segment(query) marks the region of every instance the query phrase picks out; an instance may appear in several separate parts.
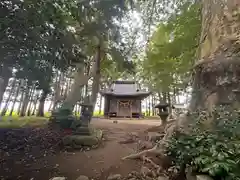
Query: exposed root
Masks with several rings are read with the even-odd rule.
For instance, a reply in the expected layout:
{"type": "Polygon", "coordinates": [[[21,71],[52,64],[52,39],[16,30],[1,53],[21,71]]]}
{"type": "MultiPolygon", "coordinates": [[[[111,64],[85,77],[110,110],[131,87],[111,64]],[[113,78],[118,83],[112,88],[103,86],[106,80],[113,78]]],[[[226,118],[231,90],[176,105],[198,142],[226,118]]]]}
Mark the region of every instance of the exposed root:
{"type": "Polygon", "coordinates": [[[176,123],[172,123],[169,127],[165,129],[166,131],[166,133],[161,141],[158,142],[154,147],[150,149],[144,150],[140,152],[133,154],[130,155],[122,158],[122,160],[129,159],[142,159],[144,155],[145,156],[164,156],[163,150],[165,146],[164,146],[167,141],[173,134],[176,129],[176,123]]]}
{"type": "Polygon", "coordinates": [[[153,144],[151,142],[147,141],[143,141],[139,140],[137,146],[138,146],[137,149],[138,150],[140,151],[153,148],[153,144]]]}
{"type": "Polygon", "coordinates": [[[164,137],[164,133],[159,134],[161,133],[152,132],[148,132],[147,138],[145,138],[149,141],[153,141],[154,142],[163,138],[164,137]]]}
{"type": "Polygon", "coordinates": [[[129,139],[121,141],[117,142],[120,144],[131,144],[136,142],[136,140],[132,139],[129,139]]]}
{"type": "Polygon", "coordinates": [[[132,154],[128,156],[122,158],[122,160],[131,159],[142,159],[144,155],[145,156],[150,155],[160,156],[158,155],[163,155],[162,150],[161,152],[161,148],[160,150],[157,145],[155,146],[151,149],[145,150],[135,154],[132,154]]]}
{"type": "Polygon", "coordinates": [[[145,156],[142,157],[142,158],[144,162],[148,162],[149,163],[156,169],[160,169],[161,167],[154,162],[149,158],[148,158],[145,156]]]}
{"type": "Polygon", "coordinates": [[[139,138],[137,134],[135,133],[129,133],[128,136],[129,136],[128,139],[123,140],[118,142],[120,144],[129,144],[137,142],[138,138],[139,138]]]}

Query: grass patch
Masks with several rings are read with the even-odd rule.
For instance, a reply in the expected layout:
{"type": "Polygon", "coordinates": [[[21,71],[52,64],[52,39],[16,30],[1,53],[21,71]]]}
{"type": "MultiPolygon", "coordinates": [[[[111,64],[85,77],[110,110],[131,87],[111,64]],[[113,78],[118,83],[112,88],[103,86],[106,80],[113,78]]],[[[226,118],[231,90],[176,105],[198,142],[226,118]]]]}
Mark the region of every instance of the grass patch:
{"type": "Polygon", "coordinates": [[[41,117],[30,116],[28,117],[3,117],[3,119],[4,120],[0,121],[0,128],[7,128],[11,129],[16,128],[33,127],[39,127],[44,125],[47,124],[48,120],[47,118],[41,117]]]}

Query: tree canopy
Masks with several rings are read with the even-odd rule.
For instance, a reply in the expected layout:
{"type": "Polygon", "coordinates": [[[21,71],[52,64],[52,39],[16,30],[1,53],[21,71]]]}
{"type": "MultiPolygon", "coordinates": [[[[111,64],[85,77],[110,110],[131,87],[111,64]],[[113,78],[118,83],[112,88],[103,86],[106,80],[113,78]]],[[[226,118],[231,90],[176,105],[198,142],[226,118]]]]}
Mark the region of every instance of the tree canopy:
{"type": "Polygon", "coordinates": [[[167,21],[161,22],[153,33],[148,44],[146,52],[146,56],[142,62],[143,72],[143,77],[147,77],[146,79],[146,83],[151,82],[153,89],[166,92],[172,87],[183,88],[186,86],[186,83],[190,74],[190,70],[193,64],[196,59],[196,51],[198,47],[199,43],[200,33],[201,28],[200,7],[198,3],[186,3],[179,7],[179,12],[171,14],[167,21]]]}

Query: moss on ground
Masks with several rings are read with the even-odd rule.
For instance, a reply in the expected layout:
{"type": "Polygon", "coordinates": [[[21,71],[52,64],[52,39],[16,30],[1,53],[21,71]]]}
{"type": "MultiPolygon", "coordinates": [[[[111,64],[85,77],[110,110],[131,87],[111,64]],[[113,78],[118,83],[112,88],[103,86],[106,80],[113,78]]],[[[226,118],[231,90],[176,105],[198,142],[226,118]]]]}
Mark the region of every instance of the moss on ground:
{"type": "Polygon", "coordinates": [[[4,117],[0,122],[0,128],[15,128],[32,127],[38,127],[46,125],[48,123],[48,119],[43,117],[40,117],[31,116],[27,117],[4,117]]]}
{"type": "Polygon", "coordinates": [[[103,134],[102,130],[97,130],[95,129],[91,135],[69,135],[64,137],[63,140],[63,144],[66,146],[70,146],[76,149],[79,148],[81,148],[83,146],[92,146],[96,145],[101,141],[103,134]]]}

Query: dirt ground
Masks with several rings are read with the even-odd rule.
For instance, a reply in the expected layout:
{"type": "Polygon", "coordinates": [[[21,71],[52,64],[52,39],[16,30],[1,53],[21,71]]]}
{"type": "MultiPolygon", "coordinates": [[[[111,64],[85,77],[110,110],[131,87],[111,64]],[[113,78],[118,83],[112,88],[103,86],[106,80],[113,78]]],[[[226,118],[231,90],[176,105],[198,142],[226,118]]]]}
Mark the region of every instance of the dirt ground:
{"type": "MultiPolygon", "coordinates": [[[[97,119],[92,120],[92,126],[103,130],[104,134],[104,143],[98,148],[82,152],[78,151],[70,152],[48,151],[42,156],[31,161],[27,164],[21,161],[22,155],[19,153],[14,153],[18,155],[9,156],[9,158],[3,162],[1,162],[0,177],[3,179],[7,179],[11,180],[15,179],[30,180],[47,180],[52,177],[59,176],[67,177],[68,180],[74,180],[81,175],[85,175],[94,180],[104,180],[111,174],[120,174],[124,176],[129,174],[132,171],[139,171],[141,165],[141,161],[127,160],[123,161],[121,158],[132,153],[136,150],[136,143],[128,144],[120,144],[119,141],[126,139],[128,133],[137,133],[140,137],[144,138],[144,131],[150,127],[159,125],[159,120],[118,120],[118,123],[113,123],[113,120],[97,119]]],[[[27,156],[31,156],[30,152],[27,156]]],[[[36,140],[36,142],[42,140],[36,140]]],[[[37,149],[42,152],[41,149],[37,149]]]]}

